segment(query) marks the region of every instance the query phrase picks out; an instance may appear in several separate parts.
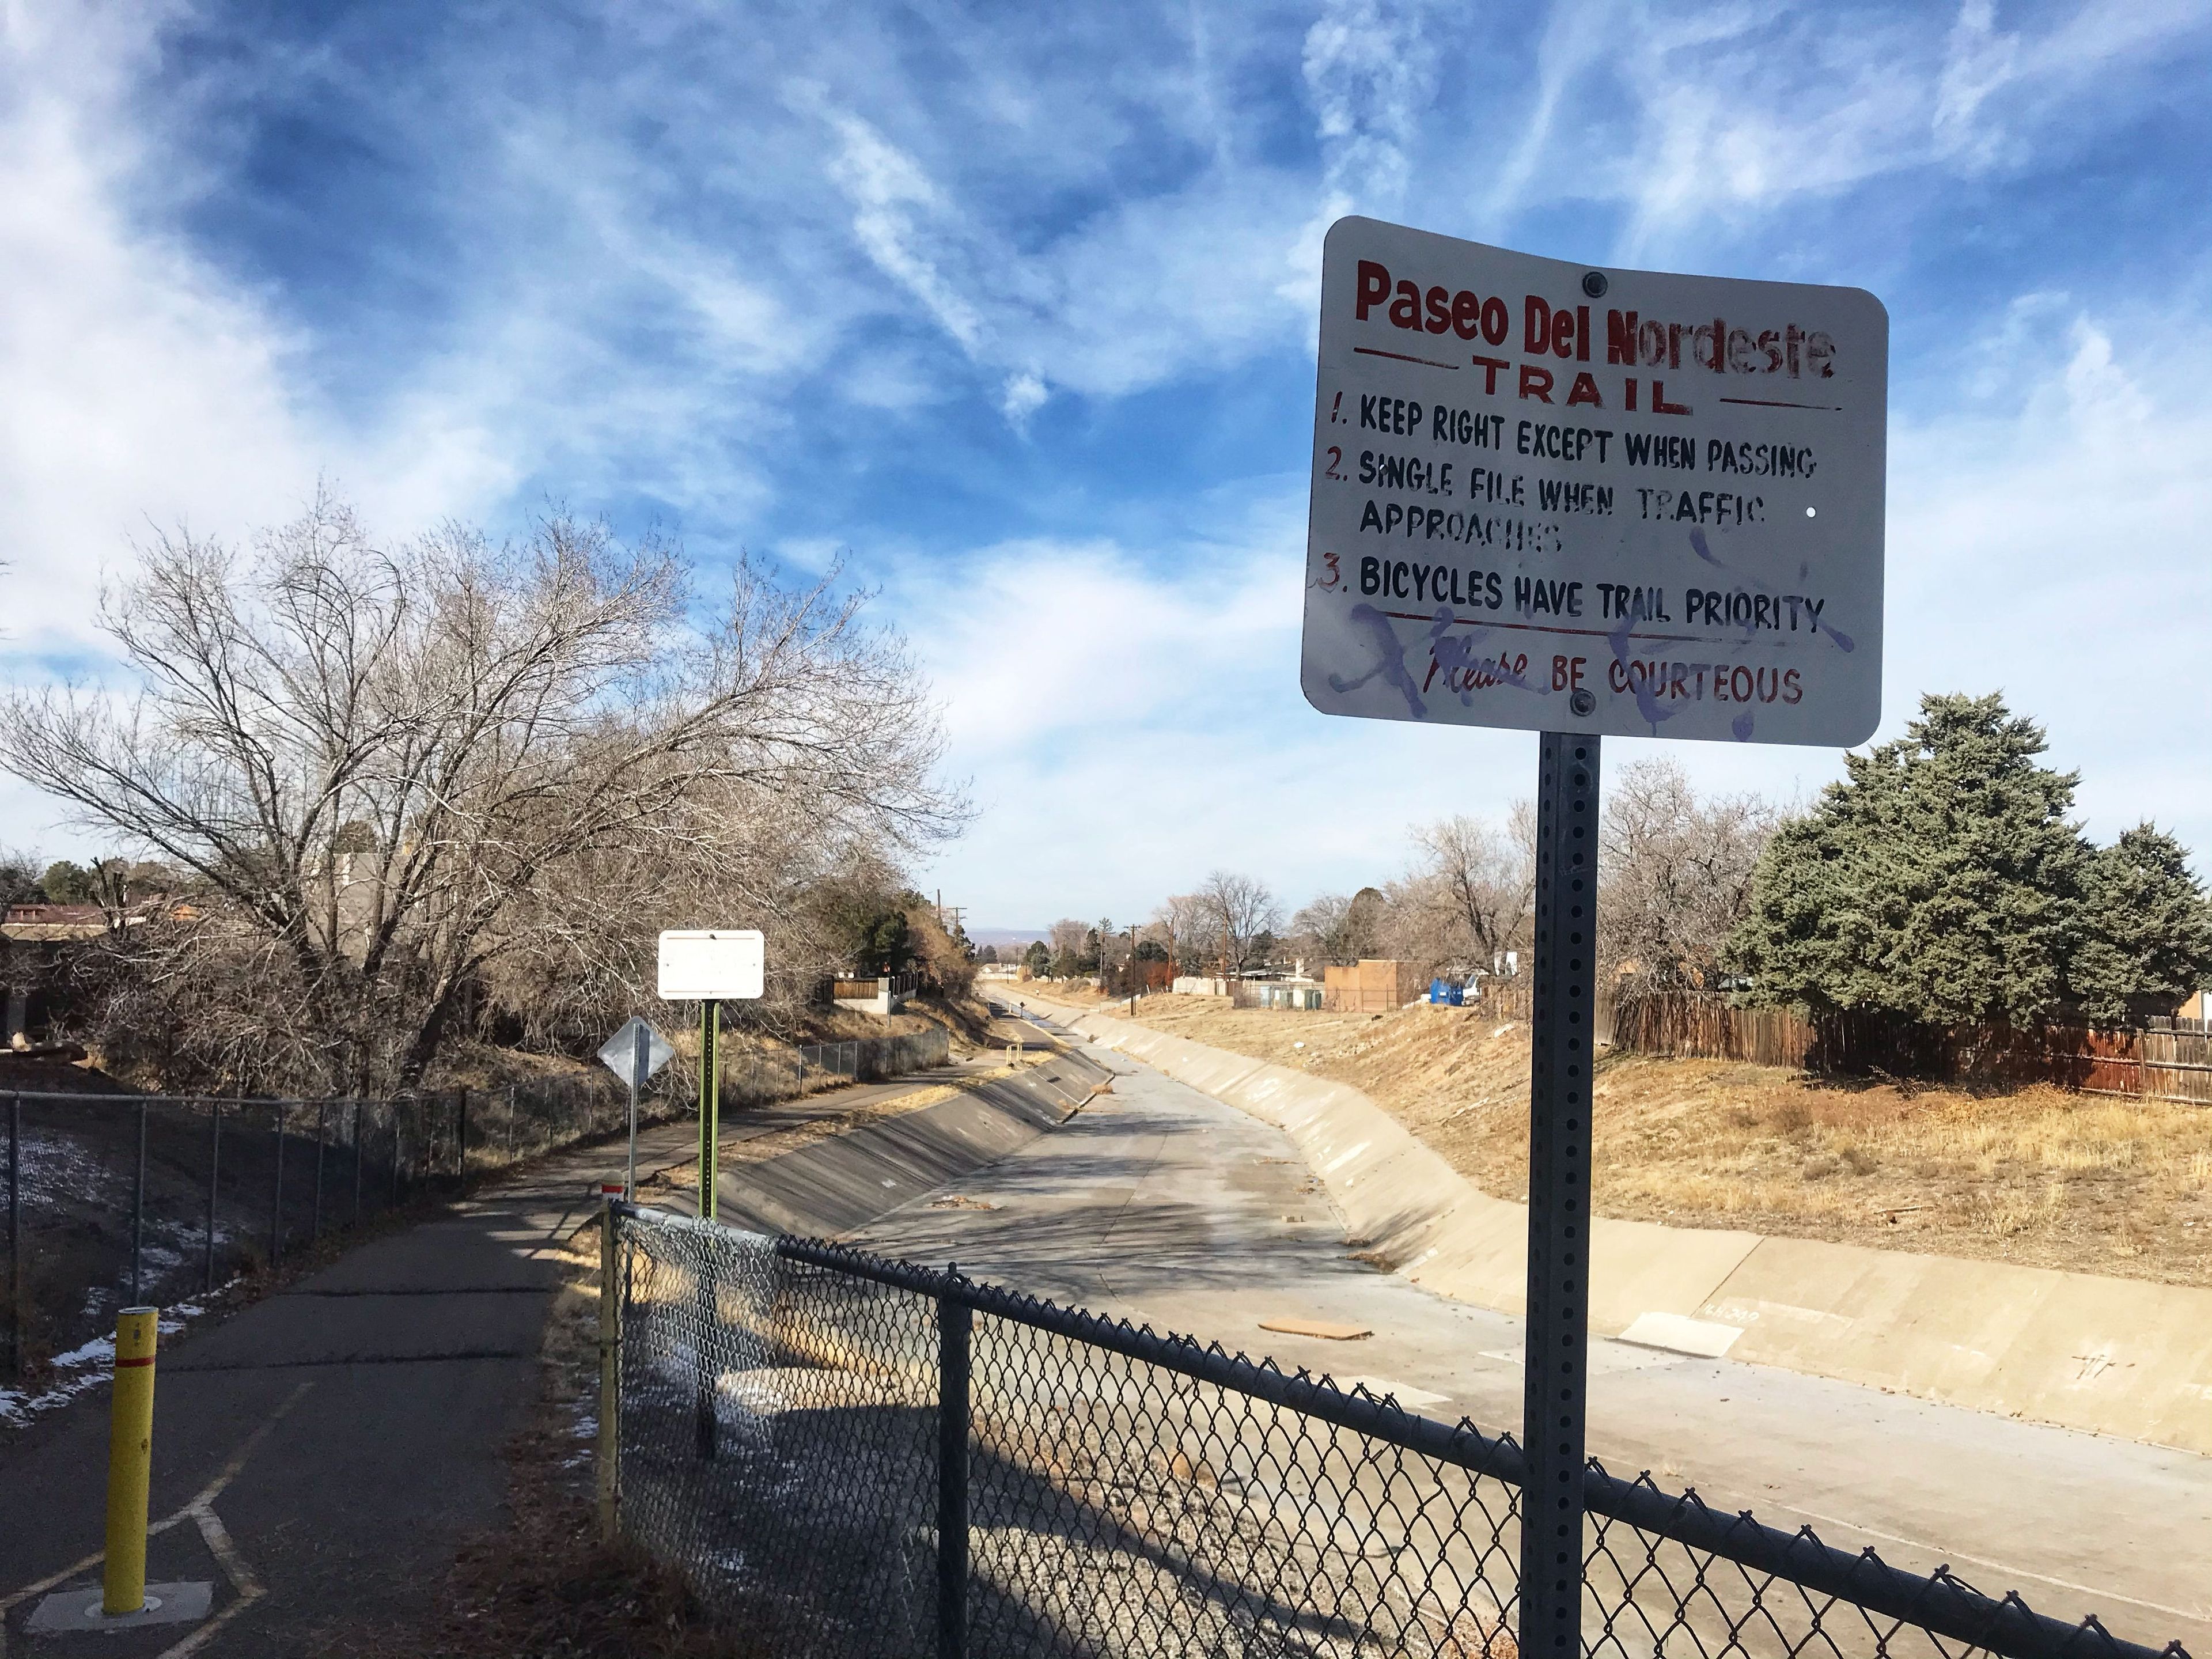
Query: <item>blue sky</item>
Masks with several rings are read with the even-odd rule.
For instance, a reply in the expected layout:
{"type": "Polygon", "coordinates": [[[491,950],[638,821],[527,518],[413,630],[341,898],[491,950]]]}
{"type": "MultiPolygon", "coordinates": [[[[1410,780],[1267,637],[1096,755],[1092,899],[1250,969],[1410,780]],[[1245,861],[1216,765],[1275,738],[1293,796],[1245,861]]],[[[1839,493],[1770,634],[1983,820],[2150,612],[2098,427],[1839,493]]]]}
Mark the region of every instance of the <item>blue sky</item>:
{"type": "MultiPolygon", "coordinates": [[[[2084,775],[2081,809],[2100,837],[2148,815],[2212,848],[2212,706],[2200,633],[2212,605],[2211,4],[1938,5],[689,6],[627,4],[21,7],[0,21],[0,678],[100,671],[89,602],[150,521],[236,535],[290,515],[325,474],[395,537],[453,514],[507,528],[550,497],[634,530],[658,521],[710,565],[748,547],[806,572],[842,550],[927,661],[981,815],[924,878],[988,927],[1139,913],[1220,865],[1264,876],[1290,903],[1394,872],[1410,822],[1452,811],[1502,813],[1531,783],[1532,737],[1326,721],[1297,695],[1297,637],[1320,236],[1346,211],[1590,263],[1865,285],[1887,302],[1893,330],[1886,737],[1925,690],[2005,690],[2084,775]]],[[[1808,796],[1840,769],[1833,751],[1667,744],[1707,787],[1808,796]]],[[[0,842],[65,848],[47,803],[0,783],[0,842]]],[[[1661,745],[1616,742],[1615,765],[1661,745]]]]}

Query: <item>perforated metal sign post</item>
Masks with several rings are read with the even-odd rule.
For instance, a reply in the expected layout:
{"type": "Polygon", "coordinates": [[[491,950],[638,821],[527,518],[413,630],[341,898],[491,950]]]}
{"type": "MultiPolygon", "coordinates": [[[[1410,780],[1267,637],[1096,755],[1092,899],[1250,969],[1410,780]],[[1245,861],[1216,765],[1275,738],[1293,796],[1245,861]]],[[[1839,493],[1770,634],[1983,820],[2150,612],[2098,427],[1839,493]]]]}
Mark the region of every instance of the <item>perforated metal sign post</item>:
{"type": "Polygon", "coordinates": [[[1880,720],[1887,317],[1864,290],[1594,269],[1352,217],[1333,226],[1325,243],[1302,666],[1305,697],[1332,715],[1540,731],[1527,1312],[1519,1644],[1523,1659],[1579,1659],[1583,1567],[1592,1066],[1601,734],[1847,746],[1869,737],[1880,720]]]}
{"type": "Polygon", "coordinates": [[[1545,732],[1540,738],[1534,920],[1527,1305],[1524,1340],[1523,1448],[1528,1467],[1522,1499],[1520,1652],[1532,1659],[1580,1659],[1579,1619],[1583,1572],[1590,1172],[1589,1162],[1600,743],[1598,737],[1545,732]]]}

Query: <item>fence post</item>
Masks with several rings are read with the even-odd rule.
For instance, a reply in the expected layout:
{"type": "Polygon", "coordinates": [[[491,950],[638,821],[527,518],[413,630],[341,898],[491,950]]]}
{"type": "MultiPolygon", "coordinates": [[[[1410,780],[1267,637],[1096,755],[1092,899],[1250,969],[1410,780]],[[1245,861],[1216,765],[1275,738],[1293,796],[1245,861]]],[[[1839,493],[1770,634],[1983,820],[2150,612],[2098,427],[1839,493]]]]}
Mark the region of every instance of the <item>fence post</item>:
{"type": "Polygon", "coordinates": [[[137,1136],[132,1219],[131,1280],[132,1303],[135,1306],[142,1302],[142,1274],[143,1230],[147,1149],[149,1103],[142,1099],[137,1113],[137,1136]]]}
{"type": "MultiPolygon", "coordinates": [[[[964,1659],[966,1600],[969,1576],[969,1458],[971,1310],[966,1304],[940,1296],[937,1309],[939,1338],[937,1659],[964,1659]]],[[[957,1267],[948,1263],[947,1278],[957,1278],[957,1267]]]]}
{"type": "Polygon", "coordinates": [[[317,1106],[315,1172],[313,1204],[311,1212],[311,1244],[319,1241],[323,1200],[325,1135],[326,1132],[327,1102],[319,1102],[317,1106]]]}
{"type": "Polygon", "coordinates": [[[274,1103],[273,1113],[275,1137],[274,1177],[270,1261],[272,1267],[281,1262],[282,1245],[282,1212],[286,1103],[280,1099],[274,1103]]]}
{"type": "Polygon", "coordinates": [[[357,1098],[353,1101],[353,1124],[351,1141],[353,1164],[351,1224],[357,1228],[362,1219],[362,1203],[363,1149],[362,1135],[363,1103],[357,1098]]]}
{"type": "Polygon", "coordinates": [[[610,1200],[603,1208],[599,1318],[599,1383],[596,1469],[599,1530],[603,1543],[613,1544],[618,1532],[620,1373],[620,1335],[617,1297],[618,1217],[615,1204],[610,1200]]]}
{"type": "Polygon", "coordinates": [[[516,1085],[511,1083],[507,1089],[507,1162],[511,1166],[516,1160],[516,1139],[515,1136],[517,1106],[516,1085]]]}
{"type": "Polygon", "coordinates": [[[466,1189],[467,1174],[466,1158],[467,1148],[466,1131],[467,1127],[469,1091],[465,1085],[459,1090],[457,1104],[456,1162],[457,1175],[463,1191],[466,1189]]]}
{"type": "Polygon", "coordinates": [[[20,1218],[21,1123],[21,1095],[16,1093],[10,1097],[9,1141],[8,1218],[9,1274],[9,1373],[11,1380],[20,1380],[21,1373],[24,1320],[20,1218]]]}
{"type": "Polygon", "coordinates": [[[210,1157],[204,1243],[204,1291],[211,1295],[216,1288],[216,1232],[222,1109],[220,1097],[210,1098],[210,1157]]]}
{"type": "Polygon", "coordinates": [[[391,1121],[391,1145],[389,1158],[387,1212],[397,1209],[399,1201],[400,1182],[400,1114],[398,1099],[395,1097],[386,1101],[391,1121]]]}

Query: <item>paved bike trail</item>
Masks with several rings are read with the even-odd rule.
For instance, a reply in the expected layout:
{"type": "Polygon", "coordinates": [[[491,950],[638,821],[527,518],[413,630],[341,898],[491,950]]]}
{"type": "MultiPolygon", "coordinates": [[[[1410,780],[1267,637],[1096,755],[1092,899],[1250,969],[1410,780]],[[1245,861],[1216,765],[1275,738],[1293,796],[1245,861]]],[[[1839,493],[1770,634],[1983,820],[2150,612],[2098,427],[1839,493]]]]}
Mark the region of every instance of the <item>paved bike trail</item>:
{"type": "MultiPolygon", "coordinates": [[[[249,1659],[345,1651],[360,1632],[411,1624],[425,1613],[460,1540],[497,1522],[507,1480],[502,1450],[540,1397],[539,1351],[563,1241],[596,1212],[598,1182],[620,1177],[626,1150],[621,1142],[562,1153],[473,1194],[416,1226],[368,1241],[330,1267],[166,1349],[158,1370],[149,1582],[208,1580],[216,1584],[215,1618],[207,1625],[29,1641],[21,1629],[48,1584],[95,1583],[103,1530],[107,1406],[104,1389],[0,1441],[0,1655],[70,1651],[91,1643],[112,1659],[198,1652],[249,1659]]],[[[764,1133],[945,1080],[951,1072],[827,1093],[726,1123],[726,1139],[764,1133]]],[[[641,1133],[640,1176],[694,1155],[696,1127],[679,1121],[641,1133]]]]}

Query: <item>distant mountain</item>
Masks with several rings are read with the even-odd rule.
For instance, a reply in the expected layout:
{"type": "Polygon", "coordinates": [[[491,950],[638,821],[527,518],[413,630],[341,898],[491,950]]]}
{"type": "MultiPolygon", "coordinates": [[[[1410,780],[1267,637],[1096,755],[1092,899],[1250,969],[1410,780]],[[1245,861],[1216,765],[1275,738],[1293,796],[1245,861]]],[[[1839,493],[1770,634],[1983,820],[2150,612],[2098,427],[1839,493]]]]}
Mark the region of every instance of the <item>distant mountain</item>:
{"type": "Polygon", "coordinates": [[[1015,928],[969,927],[966,929],[969,938],[978,946],[988,945],[1000,946],[1010,945],[1025,945],[1032,941],[1048,938],[1049,928],[1015,928]]]}

